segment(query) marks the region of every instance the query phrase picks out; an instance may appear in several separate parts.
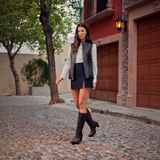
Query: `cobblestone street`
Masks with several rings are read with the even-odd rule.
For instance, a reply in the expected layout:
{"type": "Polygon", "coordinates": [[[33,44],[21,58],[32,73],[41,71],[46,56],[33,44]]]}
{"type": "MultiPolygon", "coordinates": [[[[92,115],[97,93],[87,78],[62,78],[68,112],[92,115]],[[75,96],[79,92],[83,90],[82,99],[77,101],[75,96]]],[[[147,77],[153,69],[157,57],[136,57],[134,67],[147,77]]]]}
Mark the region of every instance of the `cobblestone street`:
{"type": "Polygon", "coordinates": [[[69,110],[47,105],[42,105],[41,103],[37,103],[20,98],[9,96],[1,96],[0,99],[0,160],[20,159],[21,160],[62,160],[67,159],[74,160],[78,159],[80,160],[84,159],[89,160],[139,160],[160,160],[160,126],[148,124],[133,120],[95,113],[92,114],[94,120],[98,121],[100,128],[97,129],[97,134],[93,137],[88,137],[89,132],[90,130],[86,122],[83,131],[83,141],[78,145],[72,145],[70,141],[74,136],[76,127],[78,112],[71,110],[69,110]]]}

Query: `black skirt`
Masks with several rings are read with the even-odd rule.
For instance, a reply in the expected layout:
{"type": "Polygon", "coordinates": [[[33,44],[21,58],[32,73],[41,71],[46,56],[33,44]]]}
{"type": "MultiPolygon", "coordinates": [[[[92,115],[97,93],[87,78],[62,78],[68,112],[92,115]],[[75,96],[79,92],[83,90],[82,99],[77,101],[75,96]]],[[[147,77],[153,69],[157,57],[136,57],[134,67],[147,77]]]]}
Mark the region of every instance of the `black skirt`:
{"type": "Polygon", "coordinates": [[[83,87],[83,82],[85,82],[85,87],[88,88],[93,88],[93,79],[86,79],[85,76],[83,63],[75,63],[74,70],[74,78],[75,79],[71,80],[71,89],[78,89],[83,87]]]}

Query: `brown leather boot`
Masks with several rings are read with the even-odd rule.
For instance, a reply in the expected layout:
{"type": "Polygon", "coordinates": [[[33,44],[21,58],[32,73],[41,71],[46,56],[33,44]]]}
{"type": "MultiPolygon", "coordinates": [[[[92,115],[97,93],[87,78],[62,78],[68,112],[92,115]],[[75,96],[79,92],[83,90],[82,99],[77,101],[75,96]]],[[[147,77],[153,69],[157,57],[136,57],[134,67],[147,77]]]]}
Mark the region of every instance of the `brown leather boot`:
{"type": "Polygon", "coordinates": [[[80,141],[82,141],[83,133],[82,135],[82,130],[84,126],[86,118],[86,113],[81,113],[79,112],[78,120],[77,124],[77,128],[76,133],[72,141],[70,142],[73,144],[79,144],[80,141]]]}
{"type": "Polygon", "coordinates": [[[91,130],[88,136],[91,137],[95,135],[96,131],[96,127],[99,127],[99,124],[95,121],[93,121],[90,113],[88,109],[87,108],[87,112],[86,121],[89,126],[90,126],[91,130]]]}

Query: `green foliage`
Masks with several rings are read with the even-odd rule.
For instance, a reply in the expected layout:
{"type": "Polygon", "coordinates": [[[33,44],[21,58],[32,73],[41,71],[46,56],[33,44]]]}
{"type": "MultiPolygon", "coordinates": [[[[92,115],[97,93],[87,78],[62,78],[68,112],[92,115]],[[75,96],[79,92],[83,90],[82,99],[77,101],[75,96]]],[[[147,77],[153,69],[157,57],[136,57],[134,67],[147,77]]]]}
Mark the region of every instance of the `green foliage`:
{"type": "Polygon", "coordinates": [[[150,120],[149,120],[145,123],[150,124],[151,124],[150,120]]]}
{"type": "MultiPolygon", "coordinates": [[[[42,6],[40,6],[40,0],[0,0],[0,45],[5,47],[8,51],[12,51],[12,49],[17,49],[21,45],[28,45],[29,49],[34,50],[37,46],[41,54],[46,52],[45,42],[45,38],[42,26],[39,20],[42,6]]],[[[78,24],[79,20],[79,10],[72,9],[72,0],[52,0],[51,7],[50,18],[49,18],[51,29],[52,27],[52,32],[53,44],[57,54],[60,54],[62,51],[62,45],[67,42],[68,34],[72,32],[73,24],[78,24]]],[[[75,0],[76,4],[79,5],[81,1],[75,0]]],[[[43,0],[47,3],[48,0],[43,0]]]]}
{"type": "MultiPolygon", "coordinates": [[[[59,54],[63,51],[61,46],[67,42],[68,34],[72,32],[73,26],[75,24],[77,25],[79,22],[80,11],[72,8],[72,0],[52,0],[51,6],[51,10],[49,20],[50,26],[52,29],[52,36],[54,48],[56,49],[56,54],[59,54]]],[[[37,30],[39,31],[39,36],[40,36],[38,41],[39,43],[39,50],[43,51],[43,54],[46,50],[45,45],[45,37],[42,28],[42,26],[37,26],[37,30]]],[[[37,9],[35,10],[39,11],[38,15],[40,15],[41,10],[42,6],[40,4],[40,0],[33,0],[35,1],[37,5],[37,9]]],[[[78,6],[81,2],[81,0],[76,3],[78,6]]],[[[44,1],[47,3],[47,0],[44,1]]]]}
{"type": "Polygon", "coordinates": [[[38,59],[36,59],[30,60],[28,64],[24,64],[23,68],[22,68],[21,72],[26,78],[26,79],[29,83],[30,84],[34,86],[44,86],[44,84],[48,84],[49,86],[49,71],[47,62],[46,62],[40,58],[38,59]]]}
{"type": "Polygon", "coordinates": [[[11,53],[12,49],[16,49],[24,44],[28,46],[31,49],[35,49],[33,48],[37,46],[38,38],[37,40],[38,34],[38,33],[36,29],[37,27],[37,20],[38,20],[34,7],[35,7],[34,3],[30,0],[0,0],[0,45],[2,45],[6,48],[9,53],[10,51],[11,53]]]}

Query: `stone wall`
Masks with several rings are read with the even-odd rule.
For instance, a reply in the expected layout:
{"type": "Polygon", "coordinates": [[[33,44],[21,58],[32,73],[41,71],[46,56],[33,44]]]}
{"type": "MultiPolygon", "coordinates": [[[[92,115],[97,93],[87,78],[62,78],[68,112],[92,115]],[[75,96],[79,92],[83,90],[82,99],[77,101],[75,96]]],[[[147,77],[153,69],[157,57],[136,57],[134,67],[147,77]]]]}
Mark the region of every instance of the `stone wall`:
{"type": "MultiPolygon", "coordinates": [[[[125,33],[123,30],[122,37],[122,96],[123,106],[126,106],[126,97],[128,93],[128,39],[129,41],[128,36],[128,30],[125,33]]],[[[121,17],[124,19],[128,21],[128,13],[125,9],[125,7],[126,7],[135,3],[141,0],[122,0],[122,12],[125,14],[121,17]]],[[[128,24],[127,23],[127,27],[128,29],[128,24]]]]}

